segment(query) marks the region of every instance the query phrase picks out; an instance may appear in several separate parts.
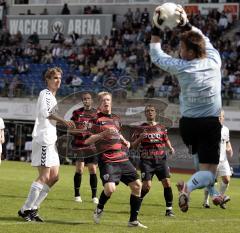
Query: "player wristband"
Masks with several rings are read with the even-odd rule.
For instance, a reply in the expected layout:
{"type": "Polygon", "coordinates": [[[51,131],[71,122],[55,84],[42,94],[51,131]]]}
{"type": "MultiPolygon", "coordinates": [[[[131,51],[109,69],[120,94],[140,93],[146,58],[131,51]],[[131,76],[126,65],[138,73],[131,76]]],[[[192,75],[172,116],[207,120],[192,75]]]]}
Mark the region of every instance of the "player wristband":
{"type": "Polygon", "coordinates": [[[153,27],[152,25],[151,34],[153,36],[160,36],[161,30],[154,25],[153,27]]]}
{"type": "Polygon", "coordinates": [[[189,31],[193,28],[192,27],[191,23],[187,22],[185,25],[180,27],[182,32],[189,31]]]}

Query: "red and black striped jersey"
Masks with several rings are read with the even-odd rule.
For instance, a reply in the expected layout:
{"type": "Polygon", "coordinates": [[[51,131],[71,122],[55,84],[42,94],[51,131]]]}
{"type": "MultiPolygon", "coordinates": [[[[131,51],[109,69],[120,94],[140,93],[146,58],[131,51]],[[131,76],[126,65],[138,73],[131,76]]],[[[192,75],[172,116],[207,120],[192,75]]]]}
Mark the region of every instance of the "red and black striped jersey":
{"type": "Polygon", "coordinates": [[[140,136],[140,134],[144,133],[145,135],[140,144],[139,150],[141,159],[160,160],[166,159],[166,154],[165,150],[167,139],[168,141],[167,129],[163,126],[159,124],[152,126],[154,125],[150,125],[147,123],[143,123],[142,125],[137,128],[133,135],[133,140],[134,140],[140,136]]]}
{"type": "MultiPolygon", "coordinates": [[[[122,143],[122,141],[120,137],[120,132],[117,134],[113,135],[109,135],[109,137],[105,137],[100,140],[95,144],[97,151],[100,155],[100,160],[105,163],[112,162],[120,162],[127,161],[128,159],[126,152],[124,151],[124,147],[122,143]]],[[[113,114],[105,114],[101,112],[100,112],[96,114],[98,115],[97,116],[92,122],[92,133],[95,134],[102,132],[110,128],[114,128],[118,131],[120,131],[121,127],[121,125],[120,120],[118,116],[113,114]]]]}
{"type": "Polygon", "coordinates": [[[89,124],[92,119],[96,117],[97,111],[97,110],[93,108],[89,110],[85,110],[84,107],[78,109],[73,111],[72,115],[71,120],[73,120],[75,124],[77,129],[80,129],[84,131],[74,136],[74,141],[73,139],[72,146],[75,147],[86,147],[86,144],[85,146],[84,142],[91,134],[90,130],[89,129],[89,124]]]}

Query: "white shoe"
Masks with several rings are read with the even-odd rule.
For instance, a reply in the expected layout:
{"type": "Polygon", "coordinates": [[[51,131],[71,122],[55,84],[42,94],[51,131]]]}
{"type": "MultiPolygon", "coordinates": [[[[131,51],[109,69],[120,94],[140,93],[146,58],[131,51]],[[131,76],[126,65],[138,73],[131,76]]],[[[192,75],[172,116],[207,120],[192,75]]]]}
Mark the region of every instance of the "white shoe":
{"type": "Polygon", "coordinates": [[[148,227],[144,225],[137,220],[130,222],[128,222],[128,227],[139,227],[147,229],[148,227]]]}
{"type": "Polygon", "coordinates": [[[78,202],[82,203],[82,200],[80,196],[76,196],[75,199],[76,202],[78,202]]]}
{"type": "Polygon", "coordinates": [[[103,209],[96,208],[93,215],[93,219],[96,224],[99,224],[100,220],[101,217],[103,213],[103,209]]]}
{"type": "Polygon", "coordinates": [[[95,198],[92,198],[92,200],[94,204],[98,204],[99,203],[99,199],[97,197],[93,197],[95,198]]]}

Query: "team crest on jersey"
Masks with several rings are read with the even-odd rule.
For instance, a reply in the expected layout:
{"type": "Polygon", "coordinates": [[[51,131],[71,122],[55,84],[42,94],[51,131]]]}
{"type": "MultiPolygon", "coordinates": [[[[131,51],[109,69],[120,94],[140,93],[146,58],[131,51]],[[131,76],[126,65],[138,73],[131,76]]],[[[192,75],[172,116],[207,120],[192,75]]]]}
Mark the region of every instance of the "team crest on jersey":
{"type": "Polygon", "coordinates": [[[105,174],[103,177],[104,180],[107,181],[109,180],[109,174],[105,174]]]}
{"type": "Polygon", "coordinates": [[[142,173],[141,174],[141,178],[144,179],[146,174],[144,172],[142,173]]]}

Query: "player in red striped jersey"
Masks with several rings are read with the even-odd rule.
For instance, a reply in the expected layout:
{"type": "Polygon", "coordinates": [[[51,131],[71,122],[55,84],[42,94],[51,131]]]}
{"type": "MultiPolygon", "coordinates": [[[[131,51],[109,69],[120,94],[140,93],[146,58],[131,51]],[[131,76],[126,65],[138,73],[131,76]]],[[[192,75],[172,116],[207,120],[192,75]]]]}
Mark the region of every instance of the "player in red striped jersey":
{"type": "Polygon", "coordinates": [[[157,114],[156,109],[153,105],[147,105],[145,108],[145,114],[147,122],[142,124],[136,131],[133,135],[133,140],[132,144],[131,144],[133,148],[139,148],[140,156],[140,164],[141,176],[143,184],[141,195],[142,200],[145,195],[149,192],[152,184],[152,179],[155,174],[160,182],[161,180],[164,190],[164,196],[166,204],[166,211],[165,216],[173,217],[174,215],[172,208],[173,195],[170,180],[170,176],[168,164],[166,158],[167,156],[165,147],[168,147],[171,153],[174,153],[174,149],[172,146],[167,134],[165,127],[156,122],[156,118],[157,114]]]}
{"type": "MultiPolygon", "coordinates": [[[[87,92],[82,94],[81,98],[83,105],[83,107],[73,111],[71,120],[73,120],[77,128],[70,130],[70,133],[74,135],[74,139],[72,143],[73,150],[77,153],[87,153],[83,150],[87,147],[84,143],[85,139],[90,136],[90,132],[87,130],[88,128],[89,121],[96,116],[97,111],[92,106],[93,102],[91,94],[87,92]],[[78,131],[79,129],[85,131],[80,133],[78,131]]],[[[93,156],[85,154],[86,158],[82,158],[76,161],[75,166],[76,164],[76,169],[74,177],[74,182],[75,202],[83,202],[80,193],[80,189],[83,171],[84,171],[84,165],[88,166],[88,170],[90,175],[90,184],[92,192],[92,199],[94,204],[98,204],[98,199],[96,195],[97,193],[97,176],[96,174],[98,159],[97,155],[93,156]]],[[[93,147],[92,153],[95,152],[93,147]]],[[[89,154],[89,149],[88,152],[89,154]]]]}
{"type": "Polygon", "coordinates": [[[104,188],[100,196],[99,203],[95,211],[93,216],[95,223],[99,223],[105,205],[108,200],[116,189],[116,185],[121,181],[130,187],[131,191],[130,202],[130,218],[128,224],[129,227],[137,227],[148,228],[140,223],[137,218],[141,203],[140,194],[142,185],[135,168],[129,160],[126,153],[123,149],[124,145],[127,149],[130,147],[130,143],[121,135],[120,131],[121,125],[118,116],[112,114],[112,95],[107,92],[102,92],[98,94],[99,100],[99,111],[95,120],[94,119],[92,129],[93,135],[86,139],[85,143],[89,145],[95,143],[97,151],[99,154],[99,163],[100,175],[104,188]]]}

